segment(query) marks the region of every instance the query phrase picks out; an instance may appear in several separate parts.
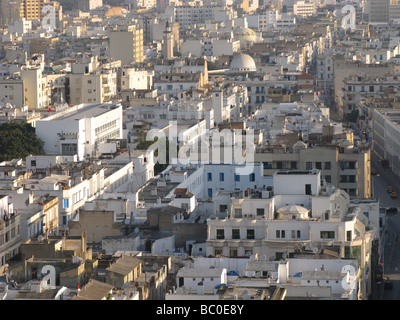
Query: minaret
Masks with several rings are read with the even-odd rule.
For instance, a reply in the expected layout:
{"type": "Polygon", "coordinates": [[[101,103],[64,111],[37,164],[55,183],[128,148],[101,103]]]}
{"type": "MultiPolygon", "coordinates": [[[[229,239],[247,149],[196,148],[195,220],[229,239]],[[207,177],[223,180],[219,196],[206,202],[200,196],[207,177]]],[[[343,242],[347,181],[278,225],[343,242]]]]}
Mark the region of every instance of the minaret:
{"type": "Polygon", "coordinates": [[[167,19],[166,26],[166,31],[165,29],[164,34],[163,41],[164,39],[163,54],[165,59],[168,60],[172,59],[174,57],[173,52],[174,43],[173,39],[173,35],[171,27],[170,28],[169,23],[167,19]]]}

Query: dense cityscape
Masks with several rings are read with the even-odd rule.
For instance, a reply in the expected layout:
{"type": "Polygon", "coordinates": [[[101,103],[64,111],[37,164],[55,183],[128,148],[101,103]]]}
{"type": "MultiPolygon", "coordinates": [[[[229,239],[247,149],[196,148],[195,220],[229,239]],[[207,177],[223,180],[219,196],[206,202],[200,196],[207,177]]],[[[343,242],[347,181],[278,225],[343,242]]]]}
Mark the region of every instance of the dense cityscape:
{"type": "Polygon", "coordinates": [[[400,300],[400,255],[397,251],[400,226],[398,193],[400,189],[400,0],[0,0],[0,300],[132,300],[163,301],[154,313],[187,316],[192,313],[245,315],[246,311],[240,301],[253,300],[400,300]],[[187,300],[213,301],[213,308],[168,308],[168,302],[187,300]],[[218,305],[223,301],[237,301],[232,305],[218,305]]]}

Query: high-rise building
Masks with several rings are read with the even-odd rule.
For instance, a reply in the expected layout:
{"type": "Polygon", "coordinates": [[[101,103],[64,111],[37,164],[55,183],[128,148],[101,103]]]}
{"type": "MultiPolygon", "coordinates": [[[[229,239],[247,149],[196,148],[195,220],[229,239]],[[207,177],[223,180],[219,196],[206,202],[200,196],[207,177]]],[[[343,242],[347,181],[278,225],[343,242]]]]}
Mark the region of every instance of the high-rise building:
{"type": "Polygon", "coordinates": [[[62,12],[62,7],[59,2],[47,0],[11,0],[13,1],[5,0],[0,0],[0,22],[5,25],[7,25],[14,21],[21,19],[30,20],[37,20],[42,21],[48,15],[48,11],[44,10],[44,6],[53,6],[54,8],[56,23],[55,27],[60,27],[60,23],[63,17],[62,12]]]}
{"type": "Polygon", "coordinates": [[[144,62],[143,45],[143,28],[137,26],[131,25],[133,26],[121,26],[116,30],[110,32],[110,58],[117,60],[121,60],[122,66],[128,65],[132,63],[140,62],[144,62]]]}
{"type": "Polygon", "coordinates": [[[369,0],[369,23],[374,24],[384,24],[389,22],[389,12],[390,0],[369,0]]]}
{"type": "Polygon", "coordinates": [[[50,0],[21,0],[20,5],[20,16],[21,18],[25,18],[27,20],[40,20],[45,16],[42,12],[43,8],[45,5],[49,4],[50,0]]]}
{"type": "Polygon", "coordinates": [[[391,20],[395,20],[400,19],[400,1],[398,0],[390,0],[389,15],[389,19],[391,20]]]}

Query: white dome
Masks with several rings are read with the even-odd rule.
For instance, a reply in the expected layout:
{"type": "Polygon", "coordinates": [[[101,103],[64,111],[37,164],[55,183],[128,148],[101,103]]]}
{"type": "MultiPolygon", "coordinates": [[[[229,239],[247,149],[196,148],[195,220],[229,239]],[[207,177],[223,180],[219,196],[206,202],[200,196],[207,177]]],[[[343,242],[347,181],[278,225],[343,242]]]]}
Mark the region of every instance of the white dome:
{"type": "Polygon", "coordinates": [[[230,65],[230,71],[233,72],[247,72],[256,71],[256,65],[254,59],[250,56],[246,54],[240,54],[236,56],[235,56],[232,61],[230,65]]]}

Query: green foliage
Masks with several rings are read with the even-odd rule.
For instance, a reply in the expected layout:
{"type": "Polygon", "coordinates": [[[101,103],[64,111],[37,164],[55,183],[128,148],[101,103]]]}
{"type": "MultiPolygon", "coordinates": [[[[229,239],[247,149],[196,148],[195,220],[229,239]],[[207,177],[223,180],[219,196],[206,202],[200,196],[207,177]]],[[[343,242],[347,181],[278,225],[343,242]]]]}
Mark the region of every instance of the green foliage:
{"type": "Polygon", "coordinates": [[[356,123],[357,122],[358,114],[359,116],[359,112],[358,110],[354,110],[349,114],[347,116],[347,121],[350,122],[356,123]]]}
{"type": "Polygon", "coordinates": [[[24,123],[8,122],[0,125],[0,161],[8,161],[14,159],[22,158],[23,159],[31,154],[39,155],[44,154],[43,141],[38,138],[33,127],[29,124],[25,122],[24,123]]]}

